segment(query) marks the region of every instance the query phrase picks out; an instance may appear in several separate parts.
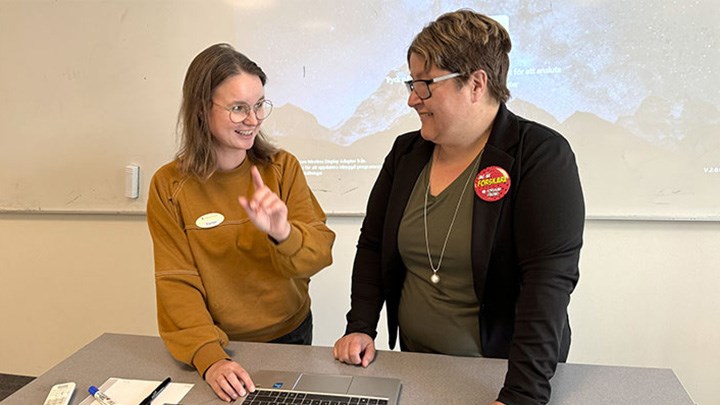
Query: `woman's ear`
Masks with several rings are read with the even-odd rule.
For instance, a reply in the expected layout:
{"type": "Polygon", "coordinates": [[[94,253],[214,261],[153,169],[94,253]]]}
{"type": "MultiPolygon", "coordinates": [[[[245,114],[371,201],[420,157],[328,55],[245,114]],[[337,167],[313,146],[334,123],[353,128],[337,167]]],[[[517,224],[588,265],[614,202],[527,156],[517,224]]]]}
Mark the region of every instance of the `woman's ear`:
{"type": "Polygon", "coordinates": [[[487,91],[487,75],[485,71],[481,69],[478,69],[470,75],[469,81],[471,86],[472,96],[472,101],[480,101],[487,91]]]}

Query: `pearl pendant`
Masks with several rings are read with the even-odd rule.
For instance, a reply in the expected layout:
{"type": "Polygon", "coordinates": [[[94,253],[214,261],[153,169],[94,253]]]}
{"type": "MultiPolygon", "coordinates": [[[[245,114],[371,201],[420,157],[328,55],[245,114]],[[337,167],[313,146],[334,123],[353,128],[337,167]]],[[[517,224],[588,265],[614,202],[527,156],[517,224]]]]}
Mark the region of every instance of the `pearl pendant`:
{"type": "Polygon", "coordinates": [[[436,274],[434,272],[430,278],[430,279],[434,284],[438,284],[440,280],[440,277],[436,274]]]}

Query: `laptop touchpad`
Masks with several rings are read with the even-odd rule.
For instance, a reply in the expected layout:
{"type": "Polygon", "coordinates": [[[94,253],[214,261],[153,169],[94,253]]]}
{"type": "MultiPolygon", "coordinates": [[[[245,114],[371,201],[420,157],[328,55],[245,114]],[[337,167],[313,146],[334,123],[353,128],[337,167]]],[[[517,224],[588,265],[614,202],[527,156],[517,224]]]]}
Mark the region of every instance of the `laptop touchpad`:
{"type": "Polygon", "coordinates": [[[329,393],[346,394],[352,380],[351,376],[322,375],[302,374],[298,383],[293,390],[303,391],[320,392],[329,393]]]}
{"type": "Polygon", "coordinates": [[[365,376],[356,376],[348,390],[348,394],[353,395],[365,395],[382,397],[387,398],[395,398],[399,393],[400,381],[396,379],[369,377],[365,376]]]}

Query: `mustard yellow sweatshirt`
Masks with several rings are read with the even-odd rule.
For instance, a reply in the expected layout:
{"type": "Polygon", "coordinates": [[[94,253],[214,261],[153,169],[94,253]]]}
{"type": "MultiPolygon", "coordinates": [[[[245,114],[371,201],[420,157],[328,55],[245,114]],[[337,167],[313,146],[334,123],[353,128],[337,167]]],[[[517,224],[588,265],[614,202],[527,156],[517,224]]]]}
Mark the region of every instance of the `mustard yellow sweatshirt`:
{"type": "Polygon", "coordinates": [[[175,162],[168,163],[156,172],[151,182],[147,207],[147,219],[154,250],[157,310],[159,332],[170,353],[178,360],[195,367],[201,375],[216,361],[229,357],[222,347],[230,340],[265,342],[283,336],[298,327],[308,315],[310,308],[308,289],[310,277],[332,263],[331,250],[335,235],[325,224],[326,217],[307,184],[298,160],[288,152],[280,151],[269,166],[258,168],[265,184],[287,204],[291,233],[286,240],[277,244],[252,224],[238,202],[238,196],[251,196],[254,190],[250,170],[252,163],[248,159],[233,171],[215,173],[206,181],[180,173],[175,162]]]}

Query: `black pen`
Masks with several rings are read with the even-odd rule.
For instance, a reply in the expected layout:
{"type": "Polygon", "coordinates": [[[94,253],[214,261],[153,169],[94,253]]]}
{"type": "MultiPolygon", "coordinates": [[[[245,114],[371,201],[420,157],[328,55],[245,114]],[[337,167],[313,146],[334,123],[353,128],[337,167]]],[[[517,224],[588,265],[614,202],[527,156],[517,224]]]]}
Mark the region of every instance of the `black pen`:
{"type": "Polygon", "coordinates": [[[171,377],[168,377],[160,383],[139,405],[150,405],[151,403],[163,390],[171,381],[171,377]]]}

